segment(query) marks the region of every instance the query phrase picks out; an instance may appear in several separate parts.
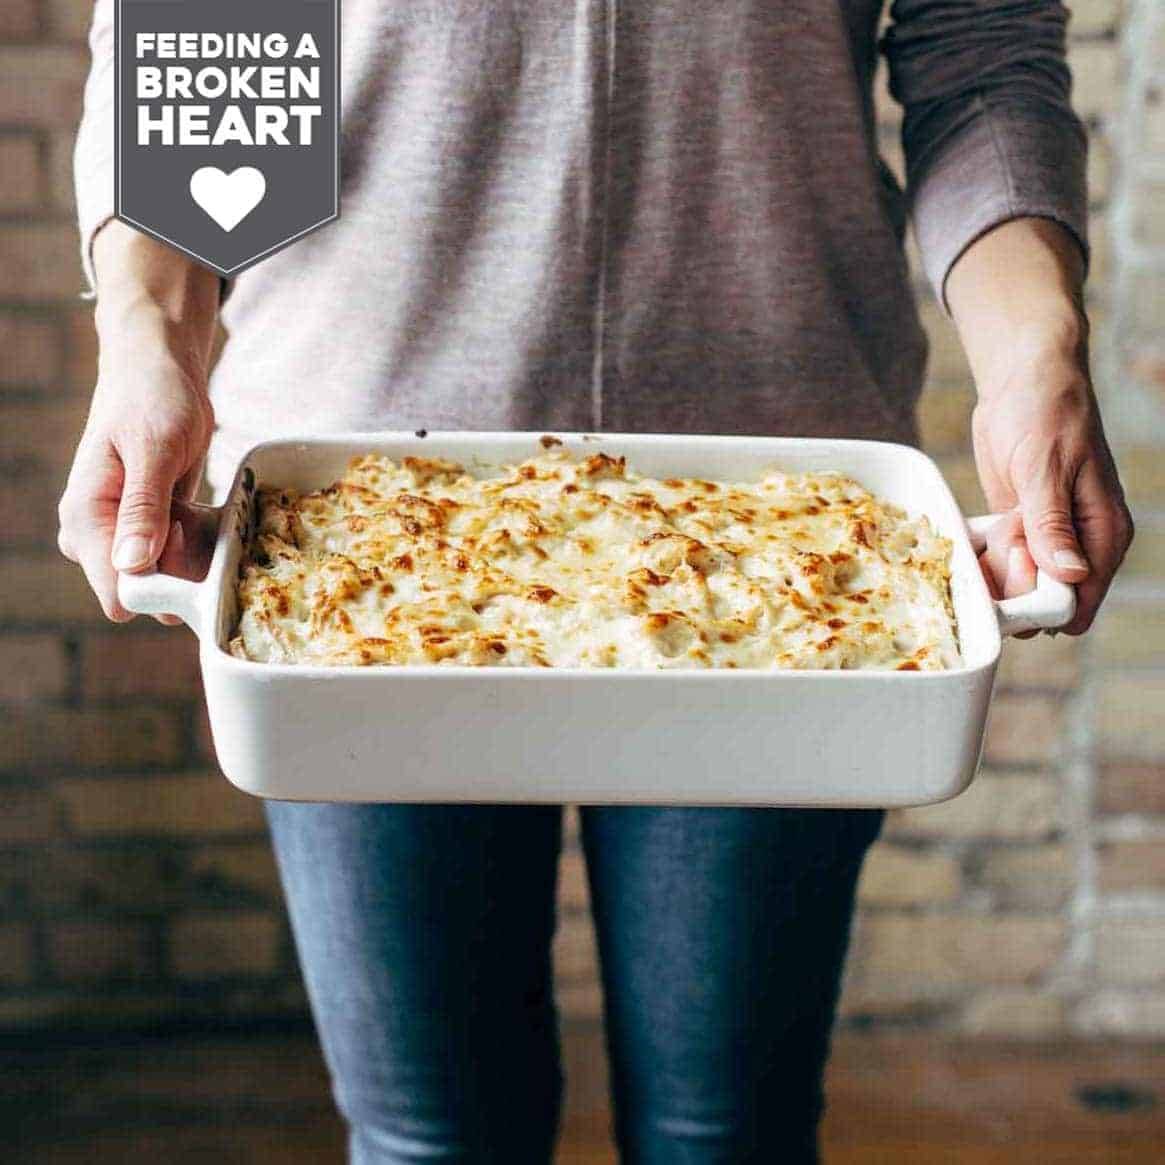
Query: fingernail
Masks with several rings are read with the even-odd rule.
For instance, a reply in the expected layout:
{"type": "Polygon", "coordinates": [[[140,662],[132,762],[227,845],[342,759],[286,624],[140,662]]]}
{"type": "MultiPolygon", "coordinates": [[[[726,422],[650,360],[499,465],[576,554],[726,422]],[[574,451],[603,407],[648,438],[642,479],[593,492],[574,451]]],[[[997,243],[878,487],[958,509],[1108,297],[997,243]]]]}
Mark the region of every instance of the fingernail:
{"type": "Polygon", "coordinates": [[[1054,552],[1053,559],[1057,567],[1067,571],[1088,571],[1088,564],[1077,552],[1065,549],[1054,552]]]}
{"type": "Polygon", "coordinates": [[[117,545],[114,552],[112,561],[115,569],[125,571],[137,569],[148,564],[150,560],[150,544],[148,539],[140,535],[129,535],[121,540],[117,545]]]}

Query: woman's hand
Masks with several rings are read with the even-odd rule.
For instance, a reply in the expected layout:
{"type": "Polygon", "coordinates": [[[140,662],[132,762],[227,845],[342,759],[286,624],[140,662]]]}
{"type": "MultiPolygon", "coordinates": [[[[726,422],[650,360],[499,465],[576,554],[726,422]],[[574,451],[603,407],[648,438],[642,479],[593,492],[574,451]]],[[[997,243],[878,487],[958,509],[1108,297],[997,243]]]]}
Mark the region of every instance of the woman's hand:
{"type": "Polygon", "coordinates": [[[1034,563],[1058,579],[1078,585],[1078,611],[1067,633],[1078,634],[1088,629],[1131,542],[1133,527],[1083,362],[1071,355],[1069,344],[1054,344],[1017,357],[1012,371],[997,388],[981,396],[973,418],[974,449],[982,485],[991,511],[1015,512],[990,536],[986,562],[1001,594],[1024,593],[1034,585],[1034,563]]]}
{"type": "Polygon", "coordinates": [[[1008,515],[990,534],[982,561],[989,583],[999,595],[1023,594],[1034,586],[1036,565],[1057,579],[1078,586],[1078,609],[1066,632],[1077,635],[1088,629],[1132,540],[1133,525],[1104,432],[1088,372],[1087,322],[1079,305],[1083,263],[1077,245],[1062,227],[1043,220],[1015,220],[995,229],[968,248],[953,269],[947,283],[948,300],[969,357],[980,397],[973,418],[974,453],[989,508],[1008,515]]]}
{"type": "Polygon", "coordinates": [[[96,322],[100,347],[98,379],[89,415],[60,504],[59,546],[64,554],[82,567],[107,616],[119,622],[133,617],[116,600],[117,571],[142,572],[161,562],[169,572],[186,573],[182,528],[171,519],[171,501],[188,499],[197,487],[214,422],[206,386],[219,291],[217,278],[171,250],[114,221],[99,232],[94,249],[98,291],[96,322]]]}

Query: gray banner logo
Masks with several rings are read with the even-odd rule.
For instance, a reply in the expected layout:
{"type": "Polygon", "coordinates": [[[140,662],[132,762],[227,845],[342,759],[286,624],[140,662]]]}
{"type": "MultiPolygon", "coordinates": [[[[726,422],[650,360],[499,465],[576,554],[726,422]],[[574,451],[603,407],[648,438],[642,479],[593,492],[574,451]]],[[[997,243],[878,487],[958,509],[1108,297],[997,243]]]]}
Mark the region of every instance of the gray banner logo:
{"type": "Polygon", "coordinates": [[[119,219],[184,252],[221,275],[232,276],[338,217],[339,0],[117,0],[117,70],[116,212],[119,219]]]}

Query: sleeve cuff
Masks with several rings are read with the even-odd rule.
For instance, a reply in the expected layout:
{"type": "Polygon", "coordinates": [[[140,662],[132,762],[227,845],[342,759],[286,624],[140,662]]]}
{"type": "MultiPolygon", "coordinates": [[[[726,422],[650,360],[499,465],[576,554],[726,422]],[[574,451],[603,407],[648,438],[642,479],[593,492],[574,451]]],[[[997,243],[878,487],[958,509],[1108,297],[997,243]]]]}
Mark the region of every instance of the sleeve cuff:
{"type": "Polygon", "coordinates": [[[96,300],[96,280],[93,256],[93,244],[96,236],[103,227],[114,218],[113,212],[97,216],[90,226],[82,221],[80,228],[81,252],[81,264],[86,286],[81,293],[83,300],[96,300]]]}
{"type": "Polygon", "coordinates": [[[954,263],[973,242],[999,224],[1018,217],[1041,217],[1056,221],[1069,230],[1080,245],[1087,268],[1088,259],[1085,167],[1086,145],[1082,129],[1074,118],[1032,102],[1022,108],[995,107],[980,98],[974,115],[933,148],[911,176],[913,219],[925,271],[945,312],[945,282],[954,263]]]}
{"type": "MultiPolygon", "coordinates": [[[[86,301],[95,301],[97,297],[96,278],[93,257],[93,243],[99,231],[116,217],[112,205],[93,208],[90,214],[83,209],[79,216],[79,222],[81,253],[81,263],[85,281],[85,287],[81,293],[81,298],[86,301]]],[[[233,285],[233,281],[220,277],[220,306],[225,302],[233,285]]]]}
{"type": "Polygon", "coordinates": [[[104,139],[105,119],[99,119],[99,125],[93,126],[83,123],[78,135],[74,157],[74,166],[81,264],[86,284],[83,298],[95,299],[96,285],[92,251],[94,239],[99,231],[115,217],[115,201],[113,185],[114,164],[112,146],[112,132],[107,143],[104,139]]]}

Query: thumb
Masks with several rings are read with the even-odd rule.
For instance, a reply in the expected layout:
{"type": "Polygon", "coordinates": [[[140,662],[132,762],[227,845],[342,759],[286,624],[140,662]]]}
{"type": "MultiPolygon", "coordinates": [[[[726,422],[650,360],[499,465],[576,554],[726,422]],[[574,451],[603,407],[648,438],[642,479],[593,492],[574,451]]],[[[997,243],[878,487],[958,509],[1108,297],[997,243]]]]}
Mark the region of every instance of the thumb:
{"type": "Polygon", "coordinates": [[[173,459],[140,448],[122,452],[124,476],[111,561],[117,570],[132,572],[144,570],[156,563],[169,536],[171,496],[177,476],[177,466],[173,459]]]}
{"type": "Polygon", "coordinates": [[[1062,582],[1077,583],[1089,574],[1090,567],[1078,540],[1073,518],[1073,497],[1071,485],[1048,473],[1025,489],[1019,491],[1025,538],[1030,552],[1038,567],[1062,582]]]}

